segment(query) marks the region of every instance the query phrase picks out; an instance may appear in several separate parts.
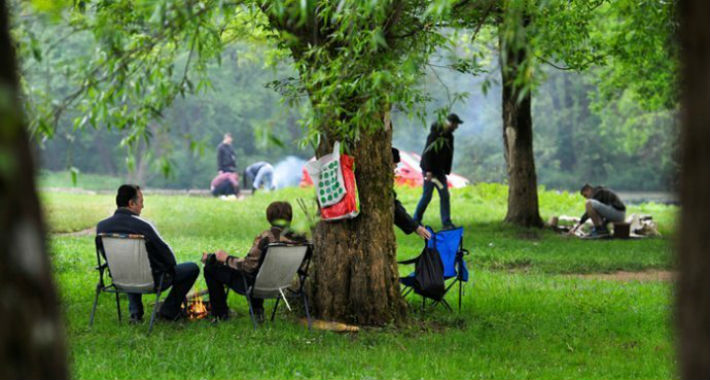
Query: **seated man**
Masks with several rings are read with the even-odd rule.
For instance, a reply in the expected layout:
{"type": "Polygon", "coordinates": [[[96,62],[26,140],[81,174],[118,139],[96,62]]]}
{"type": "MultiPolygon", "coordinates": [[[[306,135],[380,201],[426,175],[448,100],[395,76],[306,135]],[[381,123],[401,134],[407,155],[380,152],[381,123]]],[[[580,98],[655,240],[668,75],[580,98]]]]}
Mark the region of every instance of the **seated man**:
{"type": "Polygon", "coordinates": [[[264,161],[259,161],[248,166],[245,170],[245,178],[251,182],[252,192],[254,192],[262,187],[268,191],[274,189],[273,180],[273,175],[274,169],[272,165],[264,161]]]}
{"type": "MultiPolygon", "coordinates": [[[[431,238],[431,233],[409,215],[404,207],[397,198],[397,194],[393,189],[394,205],[394,224],[401,229],[404,233],[408,235],[415,231],[422,239],[427,240],[431,238]]],[[[395,169],[400,161],[400,154],[397,148],[392,147],[393,164],[395,169]]]]}
{"type": "Polygon", "coordinates": [[[573,235],[579,227],[587,221],[590,217],[594,226],[591,232],[591,236],[607,235],[609,232],[606,227],[607,222],[623,222],[625,218],[625,205],[614,192],[601,186],[593,187],[586,183],[580,190],[581,195],[588,200],[585,201],[585,213],[581,216],[580,221],[568,232],[573,235]]]}
{"type": "MultiPolygon", "coordinates": [[[[245,277],[248,284],[252,283],[259,267],[262,256],[266,251],[269,243],[280,242],[292,243],[298,241],[305,241],[304,237],[293,234],[289,229],[292,218],[292,206],[287,202],[276,201],[271,203],[266,210],[266,217],[271,227],[263,232],[255,238],[253,244],[246,257],[242,258],[231,256],[223,250],[219,250],[212,254],[203,253],[204,275],[209,294],[213,316],[218,320],[228,320],[228,310],[226,299],[225,285],[240,293],[245,293],[244,282],[245,277]]],[[[263,299],[253,298],[252,304],[256,318],[263,321],[263,299]]]]}
{"type": "MultiPolygon", "coordinates": [[[[199,274],[199,267],[194,263],[186,263],[176,264],[175,256],[169,245],[163,241],[155,227],[149,222],[139,217],[143,208],[143,196],[139,186],[123,184],[119,187],[116,199],[116,203],[118,208],[112,216],[99,222],[97,226],[97,233],[139,234],[145,236],[148,257],[157,288],[160,274],[165,274],[162,289],[172,288],[160,309],[159,318],[170,320],[177,320],[180,316],[180,306],[199,274]]],[[[133,323],[140,322],[144,313],[141,294],[128,293],[129,311],[133,323]]]]}

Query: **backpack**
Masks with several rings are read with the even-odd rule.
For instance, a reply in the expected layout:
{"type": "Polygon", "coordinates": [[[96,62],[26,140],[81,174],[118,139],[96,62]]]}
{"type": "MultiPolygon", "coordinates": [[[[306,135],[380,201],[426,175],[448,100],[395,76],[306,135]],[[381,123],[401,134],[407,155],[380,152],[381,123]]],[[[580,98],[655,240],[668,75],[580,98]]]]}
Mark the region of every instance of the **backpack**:
{"type": "Polygon", "coordinates": [[[443,264],[438,251],[434,248],[428,247],[425,241],[425,246],[420,255],[415,260],[415,268],[414,291],[418,294],[439,301],[445,293],[444,274],[443,264]]]}

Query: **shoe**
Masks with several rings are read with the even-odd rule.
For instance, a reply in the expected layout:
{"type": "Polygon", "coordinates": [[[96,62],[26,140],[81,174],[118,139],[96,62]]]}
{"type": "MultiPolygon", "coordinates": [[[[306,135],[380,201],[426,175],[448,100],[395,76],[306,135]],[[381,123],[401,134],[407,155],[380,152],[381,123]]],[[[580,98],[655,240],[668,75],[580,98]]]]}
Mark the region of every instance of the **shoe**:
{"type": "Polygon", "coordinates": [[[446,230],[455,229],[459,227],[457,226],[452,223],[447,223],[442,226],[442,229],[446,230]]]}
{"type": "Polygon", "coordinates": [[[163,312],[158,312],[158,313],[157,317],[162,320],[173,322],[179,321],[187,318],[187,312],[182,309],[180,309],[180,311],[174,315],[169,315],[161,313],[163,312]]]}
{"type": "Polygon", "coordinates": [[[225,315],[213,315],[210,320],[210,323],[214,325],[219,323],[229,321],[230,319],[229,313],[225,315]]]}
{"type": "Polygon", "coordinates": [[[143,319],[142,315],[136,314],[132,314],[130,315],[129,324],[139,324],[143,323],[143,319]]]}
{"type": "Polygon", "coordinates": [[[589,235],[591,237],[601,237],[609,235],[609,231],[604,227],[593,227],[589,235]]]}
{"type": "Polygon", "coordinates": [[[262,323],[265,321],[264,311],[263,307],[262,309],[254,309],[254,312],[257,323],[261,324],[262,323]]]}

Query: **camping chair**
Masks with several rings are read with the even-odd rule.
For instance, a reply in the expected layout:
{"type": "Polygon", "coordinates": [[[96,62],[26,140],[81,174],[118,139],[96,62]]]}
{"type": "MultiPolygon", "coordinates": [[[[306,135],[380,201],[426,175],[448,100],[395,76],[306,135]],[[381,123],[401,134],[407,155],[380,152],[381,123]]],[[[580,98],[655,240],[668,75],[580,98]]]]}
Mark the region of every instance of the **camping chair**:
{"type": "Polygon", "coordinates": [[[262,257],[260,265],[253,282],[249,284],[243,275],[245,293],[238,292],[246,297],[249,307],[250,315],[255,329],[257,329],[257,323],[252,303],[253,297],[265,299],[272,298],[276,299],[270,320],[274,321],[275,313],[282,298],[290,311],[291,308],[286,298],[284,291],[288,291],[297,296],[301,297],[303,301],[309,329],[312,328],[307,296],[303,288],[305,283],[312,253],[312,246],[308,244],[271,243],[262,257]],[[297,273],[299,280],[299,286],[297,290],[290,289],[293,278],[297,273]]]}
{"type": "Polygon", "coordinates": [[[138,293],[145,294],[156,293],[156,302],[151,316],[148,334],[152,331],[156,314],[161,305],[159,301],[163,283],[164,275],[160,276],[157,288],[153,277],[146,247],[146,241],[144,235],[101,233],[96,236],[96,245],[97,269],[99,273],[99,280],[96,287],[95,297],[88,326],[92,326],[100,292],[115,293],[119,324],[121,320],[119,293],[138,293]],[[104,281],[104,273],[107,269],[111,282],[108,286],[104,281]]]}
{"type": "MultiPolygon", "coordinates": [[[[453,229],[443,230],[435,233],[429,226],[425,227],[431,232],[432,238],[427,241],[427,247],[436,249],[439,253],[443,265],[445,281],[453,279],[446,287],[444,297],[453,286],[458,283],[458,310],[461,311],[462,288],[463,282],[468,282],[469,274],[463,256],[469,254],[468,250],[463,248],[463,227],[453,229]]],[[[400,278],[400,283],[404,286],[402,290],[402,296],[405,297],[415,289],[415,273],[413,272],[407,276],[400,278]]],[[[452,308],[442,296],[441,300],[433,300],[434,305],[441,303],[452,312],[452,308]]],[[[410,264],[415,263],[416,259],[399,261],[400,264],[410,264]]],[[[422,295],[422,308],[425,304],[425,297],[422,295]]]]}

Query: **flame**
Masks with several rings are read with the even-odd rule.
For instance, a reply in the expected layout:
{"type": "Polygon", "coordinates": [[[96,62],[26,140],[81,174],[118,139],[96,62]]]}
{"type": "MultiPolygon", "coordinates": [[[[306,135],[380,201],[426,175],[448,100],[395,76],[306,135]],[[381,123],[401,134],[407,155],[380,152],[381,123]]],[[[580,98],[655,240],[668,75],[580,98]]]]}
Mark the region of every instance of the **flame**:
{"type": "Polygon", "coordinates": [[[187,308],[188,317],[193,320],[205,318],[208,314],[208,310],[206,304],[198,294],[200,292],[196,292],[192,297],[187,308]]]}

